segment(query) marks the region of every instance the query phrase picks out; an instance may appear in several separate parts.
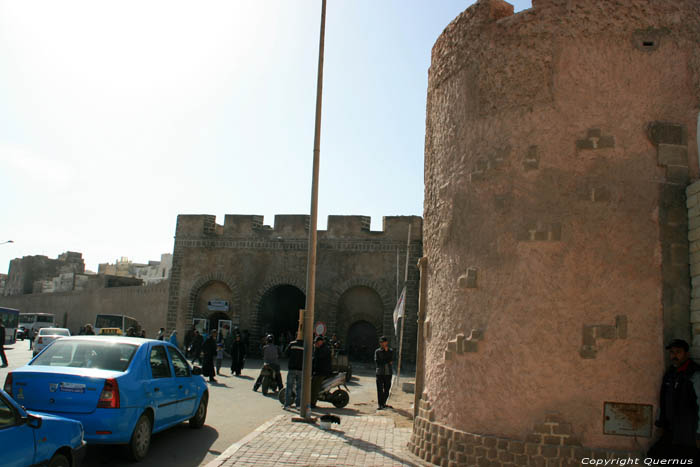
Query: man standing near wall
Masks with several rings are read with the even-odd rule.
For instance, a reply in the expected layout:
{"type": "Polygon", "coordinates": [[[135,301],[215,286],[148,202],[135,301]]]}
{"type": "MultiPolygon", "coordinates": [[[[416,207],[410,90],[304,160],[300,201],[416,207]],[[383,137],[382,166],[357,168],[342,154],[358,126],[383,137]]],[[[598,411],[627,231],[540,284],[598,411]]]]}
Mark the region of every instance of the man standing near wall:
{"type": "Polygon", "coordinates": [[[324,337],[320,336],[317,336],[314,341],[315,349],[313,354],[312,369],[313,375],[312,379],[311,398],[311,407],[315,408],[323,381],[328,377],[332,375],[332,359],[329,347],[325,343],[324,337]]]}
{"type": "Polygon", "coordinates": [[[303,363],[303,341],[299,333],[297,339],[291,342],[287,350],[287,354],[289,358],[284,408],[288,409],[292,402],[292,390],[296,391],[295,404],[298,409],[301,404],[301,386],[303,363]]]}
{"type": "Polygon", "coordinates": [[[2,359],[2,363],[1,367],[6,367],[8,366],[8,362],[5,354],[4,347],[6,332],[5,329],[3,322],[0,319],[0,358],[2,359]]]}
{"type": "Polygon", "coordinates": [[[666,348],[670,353],[671,366],[664,375],[662,382],[660,398],[660,408],[656,425],[663,430],[661,439],[648,452],[649,457],[660,459],[698,459],[697,443],[700,436],[698,424],[700,403],[698,399],[700,395],[700,366],[689,358],[689,345],[685,340],[675,339],[666,348]]]}
{"type": "Polygon", "coordinates": [[[378,410],[391,407],[386,404],[389,394],[391,386],[391,381],[393,373],[392,367],[393,363],[393,350],[389,348],[388,338],[383,335],[380,339],[380,347],[375,350],[374,358],[376,366],[376,378],[378,405],[378,410]]]}

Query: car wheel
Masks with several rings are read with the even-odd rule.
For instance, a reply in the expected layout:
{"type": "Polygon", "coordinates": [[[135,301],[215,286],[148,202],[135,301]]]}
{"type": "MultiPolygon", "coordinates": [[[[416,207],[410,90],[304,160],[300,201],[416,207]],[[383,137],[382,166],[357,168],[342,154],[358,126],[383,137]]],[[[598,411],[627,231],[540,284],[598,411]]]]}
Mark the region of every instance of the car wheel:
{"type": "Polygon", "coordinates": [[[138,420],[133,431],[131,439],[128,448],[128,453],[130,458],[135,461],[139,461],[145,458],[148,452],[150,445],[152,429],[151,419],[144,413],[138,420]]]}
{"type": "Polygon", "coordinates": [[[189,427],[194,429],[201,428],[204,424],[206,419],[208,403],[208,393],[204,393],[200,399],[200,403],[194,416],[189,419],[189,427]]]}
{"type": "Polygon", "coordinates": [[[70,463],[68,459],[63,454],[57,453],[50,459],[48,466],[51,467],[70,467],[70,463]]]}

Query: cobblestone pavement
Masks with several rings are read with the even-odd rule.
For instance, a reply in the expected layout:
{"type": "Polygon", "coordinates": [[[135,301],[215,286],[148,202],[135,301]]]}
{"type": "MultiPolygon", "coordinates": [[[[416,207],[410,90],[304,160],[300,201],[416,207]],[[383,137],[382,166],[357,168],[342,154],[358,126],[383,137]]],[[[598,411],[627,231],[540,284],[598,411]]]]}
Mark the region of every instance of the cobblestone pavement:
{"type": "Polygon", "coordinates": [[[249,466],[403,466],[421,466],[425,464],[408,452],[406,446],[412,430],[407,427],[396,427],[393,418],[371,415],[341,416],[341,425],[333,424],[330,430],[321,429],[318,425],[291,422],[292,414],[277,416],[261,426],[238,443],[233,445],[206,467],[249,466]]]}

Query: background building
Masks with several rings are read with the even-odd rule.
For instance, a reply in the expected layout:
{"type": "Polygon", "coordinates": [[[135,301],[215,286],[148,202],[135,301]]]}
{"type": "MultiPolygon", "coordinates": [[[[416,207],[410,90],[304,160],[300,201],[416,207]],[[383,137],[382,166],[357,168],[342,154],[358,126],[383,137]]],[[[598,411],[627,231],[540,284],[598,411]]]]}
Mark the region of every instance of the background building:
{"type": "MultiPolygon", "coordinates": [[[[177,328],[179,337],[191,326],[193,318],[209,318],[213,327],[221,319],[231,320],[233,325],[250,331],[252,344],[267,332],[273,332],[277,337],[286,332],[295,333],[298,325],[298,310],[304,308],[307,264],[308,215],[276,215],[273,227],[263,225],[263,217],[252,215],[226,215],[223,225],[216,224],[213,215],[180,215],[177,222],[167,319],[168,329],[177,328]]],[[[318,232],[318,261],[315,319],[326,324],[328,336],[335,333],[347,345],[352,359],[371,359],[380,335],[394,336],[392,315],[396,300],[398,252],[400,282],[403,283],[409,224],[412,228],[405,337],[406,358],[414,360],[417,300],[417,260],[422,254],[422,218],[415,216],[383,218],[383,231],[369,231],[370,218],[361,216],[328,216],[328,230],[318,232]]]]}

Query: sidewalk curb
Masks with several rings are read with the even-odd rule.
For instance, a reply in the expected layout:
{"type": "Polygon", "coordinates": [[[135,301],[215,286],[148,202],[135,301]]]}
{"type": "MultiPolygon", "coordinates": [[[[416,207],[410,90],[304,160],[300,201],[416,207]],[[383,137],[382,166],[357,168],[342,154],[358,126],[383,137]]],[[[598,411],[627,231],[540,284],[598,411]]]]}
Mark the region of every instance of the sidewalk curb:
{"type": "Polygon", "coordinates": [[[229,459],[242,447],[249,442],[254,439],[272,425],[287,416],[283,414],[273,418],[259,426],[247,435],[235,443],[230,446],[221,454],[215,459],[204,466],[206,467],[219,467],[229,459]]]}

